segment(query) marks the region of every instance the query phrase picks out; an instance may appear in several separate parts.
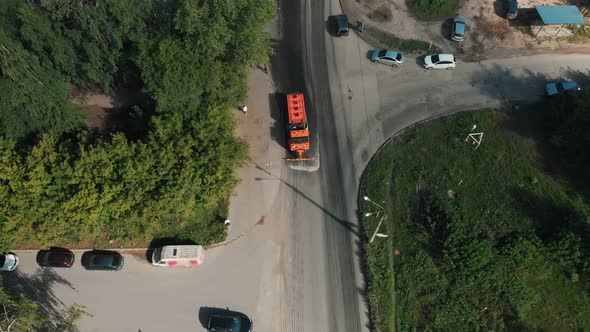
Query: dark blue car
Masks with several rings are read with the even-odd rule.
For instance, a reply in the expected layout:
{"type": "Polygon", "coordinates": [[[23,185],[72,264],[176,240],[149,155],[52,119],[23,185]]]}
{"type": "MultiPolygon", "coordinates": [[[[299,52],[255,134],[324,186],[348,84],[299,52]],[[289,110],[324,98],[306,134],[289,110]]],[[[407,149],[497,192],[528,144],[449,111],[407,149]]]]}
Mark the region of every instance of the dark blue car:
{"type": "Polygon", "coordinates": [[[117,271],[122,269],[124,264],[124,259],[118,252],[114,251],[98,250],[93,251],[85,252],[82,257],[82,265],[88,270],[100,270],[117,271]]]}

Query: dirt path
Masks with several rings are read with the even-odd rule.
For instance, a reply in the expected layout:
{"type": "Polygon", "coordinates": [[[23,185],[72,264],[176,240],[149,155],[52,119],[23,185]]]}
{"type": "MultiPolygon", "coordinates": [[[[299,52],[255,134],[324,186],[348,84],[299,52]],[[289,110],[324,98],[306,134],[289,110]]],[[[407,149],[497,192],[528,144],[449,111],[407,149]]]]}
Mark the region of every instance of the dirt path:
{"type": "MultiPolygon", "coordinates": [[[[431,42],[445,52],[453,53],[470,61],[476,61],[510,54],[519,55],[551,52],[562,53],[570,52],[575,53],[588,53],[589,49],[582,38],[576,42],[571,38],[572,32],[566,27],[560,30],[558,26],[544,26],[543,30],[539,32],[537,26],[528,26],[528,22],[534,22],[538,18],[533,8],[537,5],[571,5],[570,0],[519,0],[519,7],[525,10],[522,16],[513,21],[505,20],[505,0],[463,0],[457,15],[467,19],[467,30],[465,42],[459,43],[449,41],[452,16],[429,20],[418,19],[412,15],[407,6],[407,0],[340,0],[344,13],[348,15],[351,23],[356,24],[357,20],[361,20],[368,26],[373,27],[400,38],[407,39],[413,39],[431,42]],[[384,5],[391,10],[391,18],[387,19],[378,14],[384,5]],[[552,38],[558,31],[560,38],[552,38]]],[[[590,0],[582,0],[574,4],[583,12],[590,4],[590,0]]]]}

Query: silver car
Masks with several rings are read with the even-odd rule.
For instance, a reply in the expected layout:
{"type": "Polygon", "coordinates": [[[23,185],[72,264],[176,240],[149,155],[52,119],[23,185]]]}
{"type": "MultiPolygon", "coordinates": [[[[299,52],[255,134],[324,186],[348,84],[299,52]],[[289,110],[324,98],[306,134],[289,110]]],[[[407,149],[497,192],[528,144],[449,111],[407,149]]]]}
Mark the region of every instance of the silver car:
{"type": "Polygon", "coordinates": [[[392,50],[388,50],[382,49],[384,50],[375,50],[371,52],[371,61],[375,63],[379,63],[392,66],[398,66],[403,64],[406,60],[405,56],[396,51],[392,50]]]}

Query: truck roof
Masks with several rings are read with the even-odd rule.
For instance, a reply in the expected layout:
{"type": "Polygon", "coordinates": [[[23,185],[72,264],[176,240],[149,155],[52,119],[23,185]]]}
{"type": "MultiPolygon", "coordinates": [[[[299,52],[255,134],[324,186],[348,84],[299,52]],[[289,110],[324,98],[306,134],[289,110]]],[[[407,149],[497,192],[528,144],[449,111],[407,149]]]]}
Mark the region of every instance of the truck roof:
{"type": "Polygon", "coordinates": [[[295,93],[287,95],[288,112],[289,120],[289,124],[303,124],[307,123],[307,119],[306,115],[304,99],[303,94],[299,93],[295,93]]]}
{"type": "Polygon", "coordinates": [[[161,259],[176,259],[199,258],[202,262],[202,258],[204,255],[204,247],[197,245],[171,245],[169,246],[163,246],[161,250],[161,259]]]}

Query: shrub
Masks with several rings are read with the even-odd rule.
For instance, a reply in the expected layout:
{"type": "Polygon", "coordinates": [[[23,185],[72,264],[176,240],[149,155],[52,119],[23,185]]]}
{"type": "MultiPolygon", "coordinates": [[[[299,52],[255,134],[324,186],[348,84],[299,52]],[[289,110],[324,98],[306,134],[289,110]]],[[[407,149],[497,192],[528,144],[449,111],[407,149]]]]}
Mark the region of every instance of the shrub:
{"type": "Polygon", "coordinates": [[[451,15],[455,13],[459,8],[459,4],[457,0],[409,0],[408,6],[413,12],[417,16],[423,18],[429,18],[438,16],[451,15]]]}

